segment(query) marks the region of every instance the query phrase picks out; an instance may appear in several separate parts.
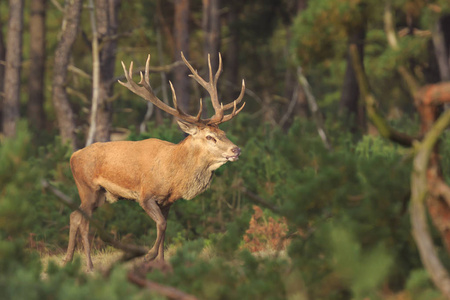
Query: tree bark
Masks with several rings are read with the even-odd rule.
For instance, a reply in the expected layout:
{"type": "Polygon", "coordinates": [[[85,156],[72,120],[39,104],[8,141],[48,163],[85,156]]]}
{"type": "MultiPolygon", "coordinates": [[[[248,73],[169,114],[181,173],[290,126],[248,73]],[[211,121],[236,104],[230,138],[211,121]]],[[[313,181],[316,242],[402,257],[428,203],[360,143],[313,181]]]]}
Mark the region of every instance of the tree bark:
{"type": "MultiPolygon", "coordinates": [[[[189,0],[175,0],[174,34],[175,46],[175,52],[174,54],[175,60],[181,60],[180,52],[182,51],[187,59],[189,59],[189,32],[188,28],[189,6],[189,0]]],[[[189,84],[188,69],[184,66],[180,66],[174,69],[174,86],[179,105],[184,112],[189,112],[189,84]]]]}
{"type": "Polygon", "coordinates": [[[20,115],[19,111],[20,103],[20,79],[21,71],[22,49],[23,18],[24,0],[9,0],[9,18],[8,25],[7,44],[10,51],[7,51],[6,56],[5,85],[5,96],[3,110],[3,131],[6,137],[11,137],[15,136],[17,123],[20,115]]]}
{"type": "Polygon", "coordinates": [[[83,0],[66,0],[65,7],[62,33],[55,52],[55,58],[53,71],[52,100],[56,113],[60,134],[64,143],[69,143],[74,150],[77,148],[76,139],[74,117],[73,111],[71,107],[66,89],[67,71],[72,50],[72,47],[76,39],[79,27],[82,4],[83,0]]]}
{"type": "Polygon", "coordinates": [[[100,142],[109,141],[112,127],[112,111],[113,109],[111,99],[113,95],[113,90],[116,55],[117,51],[118,15],[121,0],[96,0],[96,12],[98,32],[101,45],[100,56],[100,72],[99,95],[98,101],[97,124],[95,137],[95,141],[100,142]]]}
{"type": "Polygon", "coordinates": [[[27,111],[28,118],[31,126],[38,130],[44,129],[46,120],[44,108],[44,79],[46,52],[45,53],[46,41],[46,33],[45,22],[46,16],[45,12],[46,6],[46,0],[32,0],[31,4],[30,31],[30,64],[29,87],[29,97],[27,111]]]}

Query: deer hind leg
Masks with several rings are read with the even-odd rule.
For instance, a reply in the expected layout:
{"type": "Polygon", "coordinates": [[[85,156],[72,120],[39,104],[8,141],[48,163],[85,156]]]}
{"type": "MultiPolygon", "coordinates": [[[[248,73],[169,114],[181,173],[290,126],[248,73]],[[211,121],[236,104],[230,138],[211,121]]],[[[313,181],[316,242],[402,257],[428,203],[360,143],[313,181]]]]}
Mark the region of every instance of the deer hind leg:
{"type": "Polygon", "coordinates": [[[166,219],[168,214],[169,209],[165,207],[161,208],[154,199],[150,199],[141,203],[140,202],[141,206],[151,218],[155,221],[157,228],[157,237],[155,242],[153,246],[145,256],[144,260],[149,261],[154,260],[156,257],[164,259],[164,240],[167,223],[166,219]]]}
{"type": "Polygon", "coordinates": [[[64,263],[72,262],[75,249],[76,242],[76,238],[81,221],[82,217],[80,213],[77,211],[75,211],[71,213],[70,218],[70,228],[69,239],[69,243],[66,255],[64,259],[64,263]]]}
{"type": "Polygon", "coordinates": [[[83,214],[90,218],[95,208],[96,208],[102,204],[101,199],[101,190],[93,191],[85,187],[81,187],[77,184],[79,190],[80,198],[82,203],[77,211],[72,212],[70,216],[70,224],[69,243],[67,253],[64,262],[68,262],[72,261],[75,249],[77,232],[80,232],[82,242],[85,253],[86,259],[87,270],[90,271],[93,269],[93,265],[90,252],[89,233],[89,220],[84,217],[83,214]]]}

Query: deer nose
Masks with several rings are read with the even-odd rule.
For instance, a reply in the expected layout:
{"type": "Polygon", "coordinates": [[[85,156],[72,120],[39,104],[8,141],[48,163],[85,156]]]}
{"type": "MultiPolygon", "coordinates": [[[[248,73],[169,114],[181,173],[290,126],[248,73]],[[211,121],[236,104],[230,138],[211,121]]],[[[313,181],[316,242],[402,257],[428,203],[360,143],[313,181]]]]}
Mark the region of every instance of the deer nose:
{"type": "Polygon", "coordinates": [[[236,153],[236,156],[239,156],[241,153],[241,149],[238,147],[236,147],[231,150],[235,155],[236,153]]]}

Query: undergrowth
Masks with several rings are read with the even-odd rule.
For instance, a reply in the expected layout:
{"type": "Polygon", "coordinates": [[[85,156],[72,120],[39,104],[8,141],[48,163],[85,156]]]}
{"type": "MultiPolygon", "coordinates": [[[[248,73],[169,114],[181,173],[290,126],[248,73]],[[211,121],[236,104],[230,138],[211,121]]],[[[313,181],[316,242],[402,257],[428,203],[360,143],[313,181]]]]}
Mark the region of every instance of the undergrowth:
{"type": "MultiPolygon", "coordinates": [[[[375,136],[365,136],[357,140],[337,126],[329,133],[333,138],[333,151],[326,150],[317,136],[314,124],[297,120],[286,134],[279,128],[250,126],[251,116],[242,114],[226,132],[232,141],[243,149],[240,161],[222,166],[215,175],[209,190],[192,201],[179,200],[170,212],[165,244],[173,250],[169,259],[173,271],[168,273],[155,271],[148,274],[148,279],[174,287],[203,299],[387,299],[438,299],[438,295],[422,266],[410,230],[408,212],[410,161],[407,152],[375,136]],[[244,192],[243,187],[277,209],[273,211],[244,192]]],[[[43,268],[41,255],[62,254],[67,246],[70,209],[61,203],[56,196],[42,188],[40,180],[45,179],[73,199],[79,201],[68,163],[70,152],[58,139],[47,145],[35,148],[25,127],[21,126],[17,138],[3,140],[0,149],[0,267],[0,289],[7,299],[84,298],[107,299],[142,299],[148,296],[126,280],[126,268],[117,265],[110,277],[85,274],[79,260],[62,267],[49,260],[45,279],[41,276],[43,268]]],[[[121,201],[103,207],[93,214],[117,240],[149,246],[155,238],[155,225],[135,202],[121,201]]],[[[183,138],[175,126],[167,125],[151,132],[152,137],[160,137],[176,142],[183,138]]],[[[108,248],[96,235],[95,229],[91,229],[94,251],[103,251],[108,248]]],[[[443,143],[443,157],[450,157],[447,143],[443,143]]],[[[140,139],[146,136],[133,135],[131,139],[140,139]]],[[[160,299],[159,295],[153,294],[151,299],[160,299]]]]}

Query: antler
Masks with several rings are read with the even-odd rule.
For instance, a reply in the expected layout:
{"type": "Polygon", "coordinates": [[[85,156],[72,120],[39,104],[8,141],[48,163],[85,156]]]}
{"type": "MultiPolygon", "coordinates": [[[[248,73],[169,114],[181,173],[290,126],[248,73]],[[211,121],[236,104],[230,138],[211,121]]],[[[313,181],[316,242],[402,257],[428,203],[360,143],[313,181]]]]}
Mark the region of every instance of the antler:
{"type": "Polygon", "coordinates": [[[218,98],[217,85],[218,80],[222,72],[222,60],[220,52],[219,55],[219,65],[215,75],[213,75],[211,64],[210,55],[208,55],[209,82],[206,82],[198,73],[186,59],[182,51],[181,54],[182,59],[191,72],[189,76],[195,79],[201,86],[207,90],[210,95],[212,104],[215,111],[215,115],[208,120],[208,124],[213,124],[217,125],[221,123],[225,122],[231,119],[239,113],[245,106],[245,101],[243,104],[238,110],[236,106],[240,103],[243,98],[245,90],[245,82],[246,81],[242,80],[242,85],[240,95],[231,103],[226,104],[225,106],[219,102],[218,98]],[[224,115],[224,111],[231,109],[233,108],[232,114],[224,115]]]}
{"type": "Polygon", "coordinates": [[[130,65],[128,72],[123,61],[121,62],[127,82],[117,81],[122,85],[126,87],[131,91],[148,101],[152,103],[159,108],[177,118],[190,123],[206,125],[217,125],[231,119],[241,111],[245,105],[245,103],[237,110],[237,104],[239,104],[244,96],[245,86],[244,79],[242,82],[242,86],[240,94],[237,99],[227,105],[219,104],[217,89],[217,82],[221,72],[222,72],[222,60],[219,52],[219,67],[214,77],[212,75],[210,57],[208,54],[208,61],[210,80],[208,83],[202,78],[198,74],[184,57],[183,53],[181,53],[183,61],[192,72],[189,76],[194,78],[197,82],[207,90],[211,97],[211,99],[215,113],[213,117],[206,119],[200,119],[203,110],[202,99],[200,99],[200,106],[198,114],[195,117],[184,113],[178,105],[175,91],[171,82],[169,81],[172,92],[172,97],[174,105],[173,108],[167,105],[155,95],[149,81],[149,76],[150,54],[147,58],[144,75],[141,71],[141,79],[139,83],[137,83],[132,80],[133,67],[133,61],[130,65]],[[233,108],[232,114],[224,115],[224,111],[230,109],[233,108]]]}
{"type": "Polygon", "coordinates": [[[133,66],[133,62],[130,63],[130,65],[128,72],[123,61],[121,61],[124,72],[125,77],[127,81],[126,82],[118,81],[120,84],[126,87],[131,91],[136,94],[148,101],[152,103],[159,108],[168,113],[179,119],[192,123],[198,123],[200,120],[198,116],[201,116],[202,105],[200,105],[200,111],[197,117],[190,116],[182,111],[178,105],[176,95],[171,82],[169,82],[172,90],[172,97],[174,105],[174,108],[167,105],[157,97],[154,93],[149,81],[149,75],[150,55],[148,55],[145,68],[145,73],[140,72],[141,78],[140,83],[137,83],[132,80],[133,66]]]}

